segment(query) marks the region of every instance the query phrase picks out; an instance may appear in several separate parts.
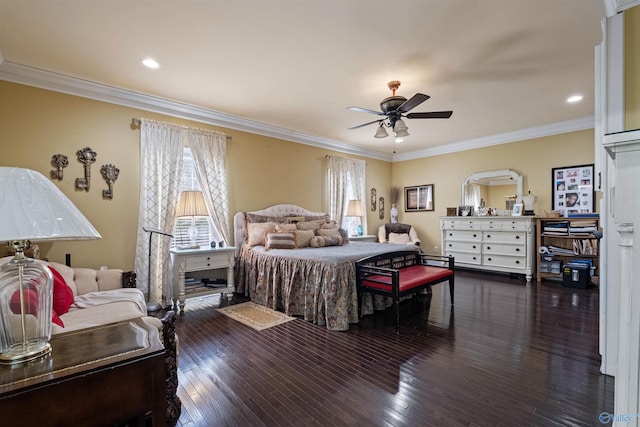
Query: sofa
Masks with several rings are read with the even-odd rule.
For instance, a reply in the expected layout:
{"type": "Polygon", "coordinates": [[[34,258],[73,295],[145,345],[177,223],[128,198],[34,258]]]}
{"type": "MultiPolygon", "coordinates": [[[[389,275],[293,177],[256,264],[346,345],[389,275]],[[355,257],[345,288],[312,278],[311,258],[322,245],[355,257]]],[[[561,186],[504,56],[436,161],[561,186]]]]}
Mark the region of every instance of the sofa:
{"type": "MultiPolygon", "coordinates": [[[[148,316],[144,294],[136,288],[135,273],[123,271],[119,269],[104,269],[74,268],[54,262],[39,261],[51,268],[54,279],[54,310],[52,328],[52,335],[137,318],[141,318],[147,323],[157,328],[166,351],[167,422],[171,424],[178,419],[182,405],[176,393],[178,381],[177,376],[177,339],[175,333],[175,323],[176,317],[174,311],[168,311],[163,318],[148,316]]],[[[0,266],[13,258],[12,257],[0,258],[0,266]]]]}

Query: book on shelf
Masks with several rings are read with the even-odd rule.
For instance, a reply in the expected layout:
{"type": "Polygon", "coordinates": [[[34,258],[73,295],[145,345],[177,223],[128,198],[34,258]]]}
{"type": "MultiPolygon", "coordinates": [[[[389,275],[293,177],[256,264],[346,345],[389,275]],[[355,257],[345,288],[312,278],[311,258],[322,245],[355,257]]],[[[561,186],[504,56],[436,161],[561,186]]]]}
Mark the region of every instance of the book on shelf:
{"type": "Polygon", "coordinates": [[[567,217],[570,218],[599,218],[599,214],[597,213],[569,213],[567,217]]]}

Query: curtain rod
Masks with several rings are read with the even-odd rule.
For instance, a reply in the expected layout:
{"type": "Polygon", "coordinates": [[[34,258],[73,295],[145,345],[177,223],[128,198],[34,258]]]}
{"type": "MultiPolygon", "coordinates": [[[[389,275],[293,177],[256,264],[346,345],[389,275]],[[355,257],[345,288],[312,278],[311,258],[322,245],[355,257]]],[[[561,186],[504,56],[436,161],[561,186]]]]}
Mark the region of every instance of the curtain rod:
{"type": "MultiPolygon", "coordinates": [[[[141,126],[142,120],[134,117],[133,119],[132,117],[131,126],[134,128],[138,128],[141,126]]],[[[227,141],[231,141],[232,140],[232,136],[226,135],[225,136],[227,141]]]]}

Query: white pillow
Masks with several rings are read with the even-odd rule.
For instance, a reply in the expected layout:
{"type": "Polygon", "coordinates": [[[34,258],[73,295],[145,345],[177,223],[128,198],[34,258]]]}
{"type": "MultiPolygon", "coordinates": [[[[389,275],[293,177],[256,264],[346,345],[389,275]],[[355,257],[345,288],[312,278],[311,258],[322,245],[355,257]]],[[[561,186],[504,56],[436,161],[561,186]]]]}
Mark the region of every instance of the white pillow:
{"type": "Polygon", "coordinates": [[[251,247],[259,245],[265,246],[265,233],[273,231],[276,223],[272,222],[265,222],[263,223],[248,223],[247,225],[248,243],[251,247]]]}
{"type": "Polygon", "coordinates": [[[411,243],[411,241],[409,235],[405,233],[389,233],[388,240],[390,243],[399,244],[406,244],[411,243]]]}

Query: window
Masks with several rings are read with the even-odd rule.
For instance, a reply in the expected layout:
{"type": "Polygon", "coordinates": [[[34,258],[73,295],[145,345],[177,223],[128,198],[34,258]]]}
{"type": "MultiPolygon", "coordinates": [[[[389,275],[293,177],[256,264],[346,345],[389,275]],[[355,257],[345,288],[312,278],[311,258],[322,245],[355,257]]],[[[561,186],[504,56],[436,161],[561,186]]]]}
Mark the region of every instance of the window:
{"type": "MultiPolygon", "coordinates": [[[[191,240],[188,232],[193,225],[197,231],[196,245],[209,247],[210,242],[222,240],[213,223],[209,216],[199,216],[197,217],[182,217],[176,218],[174,229],[174,237],[172,243],[172,248],[181,247],[191,247],[191,240]]],[[[180,187],[180,191],[201,191],[201,187],[197,175],[191,151],[188,147],[185,147],[183,153],[183,162],[180,187]]]]}

